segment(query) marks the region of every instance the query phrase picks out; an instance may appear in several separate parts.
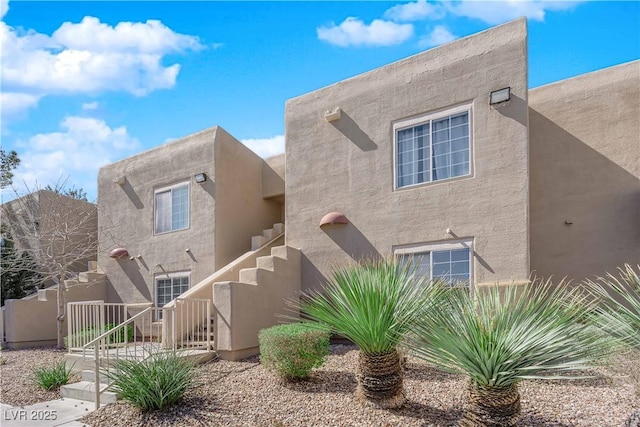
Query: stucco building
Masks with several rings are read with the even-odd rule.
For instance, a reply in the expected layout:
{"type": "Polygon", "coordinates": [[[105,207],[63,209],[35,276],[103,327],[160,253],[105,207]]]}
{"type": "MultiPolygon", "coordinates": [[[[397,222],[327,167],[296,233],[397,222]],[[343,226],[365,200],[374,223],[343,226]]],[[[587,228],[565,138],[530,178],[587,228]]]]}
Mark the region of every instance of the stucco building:
{"type": "Polygon", "coordinates": [[[286,221],[287,243],[302,250],[302,286],[320,287],[333,265],[370,255],[411,257],[432,274],[481,286],[513,281],[526,282],[531,275],[579,280],[639,261],[640,252],[640,61],[630,62],[528,91],[527,36],[526,20],[521,19],[438,47],[286,102],[286,221]],[[324,228],[317,227],[324,215],[331,212],[342,214],[348,224],[324,228]],[[508,87],[510,92],[508,101],[491,103],[491,94],[501,96],[508,87]]]}
{"type": "Polygon", "coordinates": [[[215,350],[224,357],[237,358],[257,352],[257,330],[279,322],[275,314],[285,312],[283,301],[301,289],[320,288],[335,265],[370,256],[396,256],[404,262],[418,262],[424,272],[475,287],[516,282],[525,285],[532,274],[580,280],[640,260],[640,60],[528,90],[527,33],[526,20],[520,19],[427,51],[287,101],[285,110],[286,154],[263,161],[218,126],[101,168],[99,177],[100,231],[108,230],[115,240],[101,245],[98,262],[106,277],[107,302],[144,303],[157,307],[172,306],[175,297],[209,299],[215,312],[215,350]]]}

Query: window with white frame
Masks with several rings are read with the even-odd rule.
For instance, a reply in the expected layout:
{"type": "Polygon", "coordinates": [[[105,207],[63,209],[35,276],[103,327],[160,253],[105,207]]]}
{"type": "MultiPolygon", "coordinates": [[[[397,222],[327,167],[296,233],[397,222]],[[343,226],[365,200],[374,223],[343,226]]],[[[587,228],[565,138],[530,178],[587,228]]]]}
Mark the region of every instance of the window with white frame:
{"type": "Polygon", "coordinates": [[[394,125],[396,178],[396,189],[417,184],[438,181],[471,174],[471,133],[470,129],[471,109],[468,105],[446,111],[399,122],[394,125]]]}
{"type": "Polygon", "coordinates": [[[472,256],[473,252],[471,239],[463,241],[417,245],[399,248],[394,251],[401,265],[412,264],[415,266],[417,274],[427,275],[433,279],[441,279],[450,284],[468,286],[472,283],[472,256]]]}
{"type": "Polygon", "coordinates": [[[172,273],[156,276],[155,282],[156,288],[156,307],[162,307],[188,290],[190,285],[190,273],[186,272],[180,273],[172,273]]]}
{"type": "Polygon", "coordinates": [[[155,191],[155,233],[159,234],[177,230],[185,229],[189,227],[189,183],[176,184],[176,185],[159,189],[155,191]]]}

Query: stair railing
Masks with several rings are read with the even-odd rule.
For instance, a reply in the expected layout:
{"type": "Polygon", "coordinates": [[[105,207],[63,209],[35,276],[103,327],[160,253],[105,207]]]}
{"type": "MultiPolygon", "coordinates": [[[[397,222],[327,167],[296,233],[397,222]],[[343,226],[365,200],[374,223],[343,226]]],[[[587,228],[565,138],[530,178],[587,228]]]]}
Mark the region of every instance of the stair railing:
{"type": "Polygon", "coordinates": [[[100,299],[95,301],[89,301],[69,302],[67,305],[67,341],[66,345],[69,353],[84,352],[83,348],[86,343],[96,338],[106,332],[109,328],[120,324],[129,318],[132,312],[150,307],[152,303],[135,303],[131,304],[117,303],[106,303],[100,299]]]}
{"type": "Polygon", "coordinates": [[[95,400],[96,410],[100,405],[100,395],[113,384],[113,381],[107,381],[107,385],[101,388],[100,384],[101,369],[109,379],[109,373],[114,362],[127,359],[144,360],[153,354],[154,344],[161,338],[154,335],[153,321],[154,307],[148,307],[112,329],[108,330],[83,346],[83,357],[87,356],[87,351],[92,350],[94,361],[95,400]]]}
{"type": "Polygon", "coordinates": [[[117,362],[123,360],[135,360],[140,362],[161,351],[212,351],[212,329],[211,317],[212,309],[210,299],[177,298],[173,307],[148,307],[111,329],[107,330],[82,346],[82,355],[84,359],[92,353],[94,360],[94,397],[96,408],[100,408],[100,395],[114,384],[110,374],[117,362]],[[101,374],[107,377],[106,385],[100,387],[101,374]]]}

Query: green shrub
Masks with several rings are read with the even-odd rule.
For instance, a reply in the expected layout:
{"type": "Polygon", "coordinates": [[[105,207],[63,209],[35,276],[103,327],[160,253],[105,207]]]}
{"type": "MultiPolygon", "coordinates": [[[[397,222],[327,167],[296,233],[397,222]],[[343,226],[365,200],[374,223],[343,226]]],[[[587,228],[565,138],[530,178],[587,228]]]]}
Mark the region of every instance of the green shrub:
{"type": "Polygon", "coordinates": [[[113,389],[121,398],[129,402],[143,411],[157,410],[173,404],[181,398],[194,379],[196,373],[194,363],[180,356],[174,352],[158,352],[141,362],[134,360],[120,360],[114,363],[113,368],[104,373],[113,383],[113,389]]]}
{"type": "Polygon", "coordinates": [[[63,385],[68,384],[72,374],[72,368],[67,368],[66,363],[62,361],[51,367],[37,367],[32,369],[33,380],[37,385],[46,390],[52,390],[58,388],[63,385]]]}
{"type": "MultiPolygon", "coordinates": [[[[78,343],[82,345],[86,344],[98,337],[103,333],[113,329],[119,325],[110,323],[105,325],[104,331],[97,327],[93,327],[85,328],[72,335],[74,343],[78,343]]],[[[109,344],[125,343],[125,329],[126,331],[127,342],[133,341],[133,327],[127,324],[126,328],[120,329],[115,336],[109,336],[109,344]]],[[[68,348],[68,337],[64,337],[64,344],[65,348],[68,348]]]]}
{"type": "Polygon", "coordinates": [[[330,334],[328,328],[301,323],[291,323],[293,324],[278,325],[259,331],[260,359],[265,368],[273,371],[286,381],[290,381],[307,377],[311,370],[321,366],[324,362],[328,354],[330,334]]]}

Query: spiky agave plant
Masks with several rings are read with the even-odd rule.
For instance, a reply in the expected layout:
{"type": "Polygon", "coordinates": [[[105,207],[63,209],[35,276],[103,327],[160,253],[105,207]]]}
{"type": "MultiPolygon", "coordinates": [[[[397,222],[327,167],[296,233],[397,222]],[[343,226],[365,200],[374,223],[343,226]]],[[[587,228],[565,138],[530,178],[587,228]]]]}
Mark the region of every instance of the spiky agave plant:
{"type": "Polygon", "coordinates": [[[640,275],[640,265],[636,266],[637,272],[630,264],[625,264],[625,266],[619,269],[619,277],[609,273],[604,277],[598,277],[595,281],[591,280],[584,281],[594,292],[598,296],[601,303],[599,306],[600,320],[602,327],[610,334],[619,338],[630,346],[640,349],[640,275]]]}
{"type": "Polygon", "coordinates": [[[511,426],[516,424],[521,408],[518,384],[521,380],[544,378],[550,379],[571,378],[562,374],[566,371],[586,368],[606,353],[608,346],[606,337],[588,320],[595,302],[577,289],[570,291],[564,283],[554,287],[549,281],[525,286],[492,287],[472,293],[462,290],[444,290],[438,294],[436,306],[424,314],[406,343],[419,357],[445,371],[466,374],[469,378],[467,397],[460,426],[511,426]]]}
{"type": "MultiPolygon", "coordinates": [[[[625,264],[619,271],[618,277],[610,273],[603,277],[598,277],[596,281],[590,280],[584,281],[598,297],[601,304],[598,306],[599,312],[599,320],[602,327],[607,333],[618,338],[627,345],[640,350],[640,274],[640,265],[637,265],[635,270],[631,265],[625,264]]],[[[632,412],[626,422],[625,426],[640,425],[640,409],[632,412]]]]}
{"type": "Polygon", "coordinates": [[[349,339],[357,345],[360,349],[356,374],[357,382],[356,397],[365,404],[382,408],[397,408],[403,405],[405,398],[403,386],[403,374],[397,349],[399,342],[410,328],[424,301],[426,281],[414,275],[415,269],[409,266],[402,267],[394,260],[375,259],[339,268],[334,271],[322,293],[312,291],[302,295],[300,307],[303,317],[327,325],[333,332],[349,339]]]}

